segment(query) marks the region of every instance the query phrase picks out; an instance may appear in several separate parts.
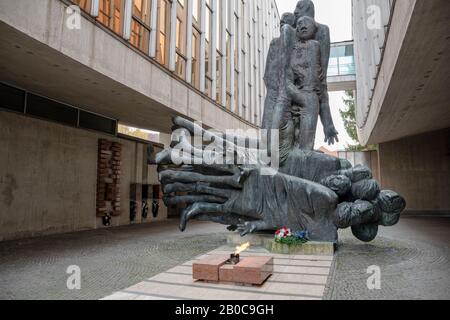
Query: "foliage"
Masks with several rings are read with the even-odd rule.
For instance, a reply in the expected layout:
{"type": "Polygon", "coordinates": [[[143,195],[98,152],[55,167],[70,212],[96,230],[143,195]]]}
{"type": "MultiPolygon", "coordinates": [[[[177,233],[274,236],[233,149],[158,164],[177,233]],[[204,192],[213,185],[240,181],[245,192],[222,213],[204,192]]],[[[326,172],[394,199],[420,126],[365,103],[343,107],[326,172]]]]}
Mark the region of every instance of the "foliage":
{"type": "Polygon", "coordinates": [[[289,245],[299,245],[303,244],[307,242],[308,241],[304,239],[300,239],[294,236],[288,236],[290,237],[282,238],[275,238],[275,242],[277,243],[289,245]]]}
{"type": "Polygon", "coordinates": [[[346,106],[346,110],[339,110],[344,123],[344,126],[349,136],[357,144],[353,145],[349,145],[346,150],[355,152],[362,151],[370,151],[378,149],[376,145],[369,145],[365,147],[358,143],[359,138],[358,138],[356,118],[355,102],[354,91],[346,91],[346,97],[342,100],[346,106]]]}
{"type": "Polygon", "coordinates": [[[289,245],[299,245],[303,244],[307,242],[307,234],[309,234],[305,231],[299,231],[294,234],[292,232],[289,228],[285,227],[282,228],[276,231],[275,236],[275,242],[277,243],[289,245]]]}

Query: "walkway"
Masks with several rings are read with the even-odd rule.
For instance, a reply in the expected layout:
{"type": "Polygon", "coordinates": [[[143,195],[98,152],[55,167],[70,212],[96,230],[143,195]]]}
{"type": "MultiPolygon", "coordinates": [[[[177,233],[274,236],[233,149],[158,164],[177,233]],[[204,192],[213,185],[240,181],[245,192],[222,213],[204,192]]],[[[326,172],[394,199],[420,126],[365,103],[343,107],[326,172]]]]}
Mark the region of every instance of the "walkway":
{"type": "MultiPolygon", "coordinates": [[[[206,299],[211,300],[318,300],[322,299],[332,263],[333,256],[310,256],[269,254],[265,249],[251,249],[241,254],[242,257],[249,256],[274,256],[274,274],[261,286],[242,286],[230,284],[213,284],[192,280],[192,263],[197,259],[202,259],[205,255],[200,256],[193,260],[171,269],[165,272],[106,298],[104,300],[153,300],[157,299],[184,300],[202,300],[206,299]]],[[[207,253],[207,255],[228,255],[235,250],[231,247],[223,247],[207,253]]]]}

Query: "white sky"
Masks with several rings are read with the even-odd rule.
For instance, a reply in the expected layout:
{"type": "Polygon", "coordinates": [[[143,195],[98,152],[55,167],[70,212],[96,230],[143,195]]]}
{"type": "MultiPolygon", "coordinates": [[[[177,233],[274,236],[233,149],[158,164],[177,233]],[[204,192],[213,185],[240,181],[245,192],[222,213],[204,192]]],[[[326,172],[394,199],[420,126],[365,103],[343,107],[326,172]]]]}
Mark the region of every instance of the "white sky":
{"type": "MultiPolygon", "coordinates": [[[[336,42],[350,40],[352,39],[352,25],[351,0],[313,0],[315,5],[316,21],[329,26],[331,35],[331,41],[336,42]]],[[[349,137],[346,132],[338,110],[345,107],[342,100],[344,96],[344,92],[330,92],[330,105],[332,112],[334,123],[336,128],[339,133],[339,144],[332,146],[325,146],[330,150],[344,150],[348,144],[356,144],[349,137]]],[[[298,0],[276,0],[280,15],[286,12],[294,12],[298,0]]],[[[317,149],[324,145],[324,136],[322,127],[319,123],[315,148],[317,149]]]]}

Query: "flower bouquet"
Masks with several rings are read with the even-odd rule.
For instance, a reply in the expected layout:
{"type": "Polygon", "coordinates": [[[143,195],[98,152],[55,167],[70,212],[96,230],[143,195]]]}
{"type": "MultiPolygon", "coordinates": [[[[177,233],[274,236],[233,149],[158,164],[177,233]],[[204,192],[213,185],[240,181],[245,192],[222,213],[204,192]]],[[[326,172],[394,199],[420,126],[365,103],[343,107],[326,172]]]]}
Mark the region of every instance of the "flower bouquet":
{"type": "Polygon", "coordinates": [[[275,232],[275,242],[277,243],[289,245],[298,245],[306,243],[308,240],[308,235],[307,231],[298,231],[294,233],[292,233],[291,229],[287,228],[288,227],[283,227],[275,232]]]}

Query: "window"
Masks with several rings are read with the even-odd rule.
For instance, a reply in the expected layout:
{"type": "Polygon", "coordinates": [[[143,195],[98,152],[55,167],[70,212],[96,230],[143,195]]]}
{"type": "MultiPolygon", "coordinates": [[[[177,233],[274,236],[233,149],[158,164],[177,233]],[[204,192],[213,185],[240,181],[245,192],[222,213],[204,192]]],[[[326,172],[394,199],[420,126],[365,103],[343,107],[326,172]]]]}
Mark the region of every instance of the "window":
{"type": "Polygon", "coordinates": [[[217,51],[216,60],[216,89],[217,87],[216,94],[216,101],[221,104],[222,92],[222,55],[220,51],[217,51]]]}
{"type": "Polygon", "coordinates": [[[199,76],[200,72],[200,65],[199,61],[200,55],[200,37],[201,39],[200,18],[201,14],[200,9],[200,0],[192,0],[193,2],[192,38],[192,69],[191,84],[198,89],[200,88],[200,80],[199,76]]]}
{"type": "Polygon", "coordinates": [[[194,87],[199,88],[200,83],[199,79],[200,65],[199,61],[200,51],[200,34],[199,30],[194,27],[193,29],[192,42],[192,76],[191,83],[194,87]]]}
{"type": "Polygon", "coordinates": [[[229,32],[227,30],[226,37],[226,83],[227,103],[227,109],[231,110],[231,91],[232,93],[231,84],[231,80],[232,72],[234,72],[234,70],[232,70],[231,63],[231,36],[229,32]]]}
{"type": "Polygon", "coordinates": [[[212,26],[212,10],[209,1],[207,1],[206,5],[205,28],[205,40],[206,38],[205,47],[205,90],[207,95],[212,98],[211,96],[212,90],[212,80],[211,76],[212,62],[211,56],[212,56],[211,34],[212,26]]]}
{"type": "Polygon", "coordinates": [[[238,111],[239,103],[239,76],[240,76],[239,72],[235,69],[235,74],[234,91],[234,99],[235,109],[236,113],[238,111]]]}
{"type": "Polygon", "coordinates": [[[24,112],[25,96],[25,91],[11,87],[0,83],[0,98],[1,96],[0,104],[0,108],[2,108],[18,112],[24,112]]]}
{"type": "Polygon", "coordinates": [[[150,24],[150,0],[133,0],[132,24],[130,41],[135,47],[148,54],[149,50],[150,24]]]}
{"type": "Polygon", "coordinates": [[[253,99],[253,91],[252,78],[253,74],[252,69],[252,61],[251,57],[252,57],[251,53],[253,48],[252,47],[252,43],[250,34],[247,34],[247,67],[245,72],[247,73],[248,99],[248,105],[247,103],[248,111],[247,120],[252,121],[253,99]]]}
{"type": "Polygon", "coordinates": [[[167,57],[168,51],[168,46],[169,42],[167,40],[170,28],[170,21],[169,16],[170,12],[169,7],[170,9],[170,3],[166,0],[158,0],[158,37],[157,44],[158,42],[157,49],[156,60],[163,65],[167,66],[168,61],[167,57]]]}
{"type": "Polygon", "coordinates": [[[79,6],[82,10],[88,13],[91,13],[91,0],[72,0],[72,2],[79,6]]]}
{"type": "Polygon", "coordinates": [[[186,32],[187,34],[186,21],[187,11],[184,5],[184,1],[178,0],[177,11],[176,34],[176,60],[175,73],[180,77],[184,79],[185,78],[186,64],[187,59],[186,54],[186,32]]]}
{"type": "Polygon", "coordinates": [[[193,2],[193,24],[198,27],[200,26],[200,0],[192,0],[193,2]]]}
{"type": "Polygon", "coordinates": [[[125,0],[99,0],[99,15],[97,18],[97,20],[112,30],[117,34],[122,35],[123,31],[123,22],[124,8],[125,0]]]}
{"type": "Polygon", "coordinates": [[[78,110],[70,106],[32,94],[27,94],[27,102],[26,113],[41,118],[50,120],[72,126],[77,126],[78,110]]]}
{"type": "Polygon", "coordinates": [[[0,83],[0,108],[2,108],[43,119],[74,127],[89,129],[113,135],[117,134],[117,120],[108,118],[79,109],[76,107],[59,102],[45,97],[30,93],[25,90],[12,87],[6,84],[0,83]]]}
{"type": "Polygon", "coordinates": [[[99,131],[109,134],[114,135],[116,134],[117,121],[100,116],[86,111],[80,110],[79,119],[79,127],[81,128],[99,131]]]}
{"type": "MultiPolygon", "coordinates": [[[[239,108],[239,75],[240,77],[239,70],[239,49],[240,33],[241,35],[240,28],[240,20],[238,16],[236,16],[235,19],[235,33],[234,37],[235,45],[234,51],[235,59],[235,67],[234,71],[235,75],[234,98],[235,111],[238,112],[239,108]]],[[[239,6],[240,2],[239,0],[236,1],[236,6],[239,6]]],[[[236,7],[237,12],[239,9],[239,7],[236,7]]]]}
{"type": "Polygon", "coordinates": [[[216,58],[216,101],[221,104],[222,102],[222,85],[227,85],[222,83],[222,72],[224,72],[222,65],[223,54],[224,56],[222,45],[223,24],[224,14],[222,9],[222,5],[223,5],[222,1],[218,1],[216,7],[217,8],[216,15],[216,47],[217,51],[216,58]]]}

